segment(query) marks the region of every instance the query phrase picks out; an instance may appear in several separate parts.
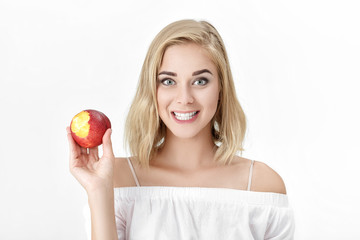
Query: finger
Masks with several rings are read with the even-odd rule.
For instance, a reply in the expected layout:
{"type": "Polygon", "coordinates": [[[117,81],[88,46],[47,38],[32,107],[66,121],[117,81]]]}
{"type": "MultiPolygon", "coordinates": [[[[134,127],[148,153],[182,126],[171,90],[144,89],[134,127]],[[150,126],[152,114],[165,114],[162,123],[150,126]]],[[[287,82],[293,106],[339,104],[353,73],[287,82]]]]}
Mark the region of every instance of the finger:
{"type": "Polygon", "coordinates": [[[103,137],[103,156],[110,158],[113,158],[114,156],[112,145],[111,136],[112,130],[110,127],[105,133],[103,137]]]}
{"type": "Polygon", "coordinates": [[[70,154],[70,158],[74,158],[78,157],[80,153],[80,149],[78,148],[80,148],[77,143],[76,143],[71,135],[70,127],[66,127],[68,143],[69,143],[70,154]]]}
{"type": "Polygon", "coordinates": [[[70,151],[69,162],[69,167],[72,172],[74,168],[76,166],[82,165],[81,160],[81,150],[80,146],[76,143],[71,134],[70,129],[69,127],[66,128],[67,132],[67,136],[69,144],[70,151]]]}

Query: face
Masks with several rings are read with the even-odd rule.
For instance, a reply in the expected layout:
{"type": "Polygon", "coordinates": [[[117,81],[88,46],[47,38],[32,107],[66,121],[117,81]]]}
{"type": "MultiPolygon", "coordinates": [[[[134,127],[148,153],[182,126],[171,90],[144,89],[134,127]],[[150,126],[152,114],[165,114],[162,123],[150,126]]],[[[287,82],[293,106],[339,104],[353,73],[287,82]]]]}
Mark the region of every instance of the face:
{"type": "Polygon", "coordinates": [[[211,129],[210,123],[216,111],[219,97],[219,82],[216,67],[209,57],[207,51],[200,46],[192,43],[170,46],[165,52],[158,76],[157,89],[157,98],[160,117],[167,127],[167,132],[181,138],[192,138],[204,132],[210,133],[211,129]]]}

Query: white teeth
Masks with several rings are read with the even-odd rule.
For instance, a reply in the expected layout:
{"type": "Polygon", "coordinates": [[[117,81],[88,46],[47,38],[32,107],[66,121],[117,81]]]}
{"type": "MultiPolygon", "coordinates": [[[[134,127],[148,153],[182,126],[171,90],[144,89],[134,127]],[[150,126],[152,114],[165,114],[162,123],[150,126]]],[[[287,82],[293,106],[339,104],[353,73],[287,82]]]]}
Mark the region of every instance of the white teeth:
{"type": "Polygon", "coordinates": [[[189,113],[180,113],[174,112],[176,119],[181,120],[189,120],[198,112],[196,111],[189,113]]]}

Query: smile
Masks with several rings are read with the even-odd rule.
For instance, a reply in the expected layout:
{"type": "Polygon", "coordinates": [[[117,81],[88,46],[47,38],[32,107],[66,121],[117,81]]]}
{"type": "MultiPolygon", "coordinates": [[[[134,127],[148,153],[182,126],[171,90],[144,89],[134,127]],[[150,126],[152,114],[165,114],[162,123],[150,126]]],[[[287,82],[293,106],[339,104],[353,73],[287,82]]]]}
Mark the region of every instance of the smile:
{"type": "Polygon", "coordinates": [[[192,112],[184,113],[172,112],[174,116],[177,120],[184,121],[191,120],[196,115],[200,112],[199,111],[196,111],[192,112]]]}

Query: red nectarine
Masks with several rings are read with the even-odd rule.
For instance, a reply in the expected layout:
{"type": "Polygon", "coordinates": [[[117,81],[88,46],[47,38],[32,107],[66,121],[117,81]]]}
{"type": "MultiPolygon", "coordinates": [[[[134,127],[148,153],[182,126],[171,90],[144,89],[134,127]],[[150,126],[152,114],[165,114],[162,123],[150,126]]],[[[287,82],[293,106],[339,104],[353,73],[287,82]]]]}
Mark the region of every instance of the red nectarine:
{"type": "Polygon", "coordinates": [[[95,110],[84,110],[74,116],[71,122],[70,126],[71,134],[74,140],[81,146],[85,148],[90,148],[95,147],[102,144],[102,138],[107,129],[112,127],[110,121],[106,115],[99,111],[95,110]]]}

